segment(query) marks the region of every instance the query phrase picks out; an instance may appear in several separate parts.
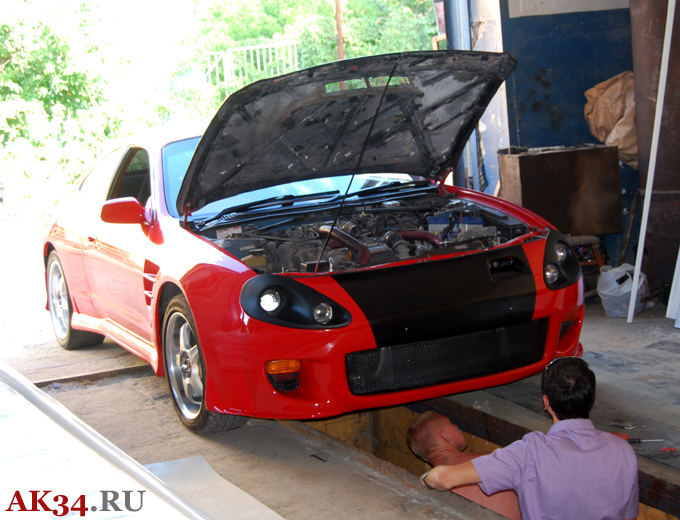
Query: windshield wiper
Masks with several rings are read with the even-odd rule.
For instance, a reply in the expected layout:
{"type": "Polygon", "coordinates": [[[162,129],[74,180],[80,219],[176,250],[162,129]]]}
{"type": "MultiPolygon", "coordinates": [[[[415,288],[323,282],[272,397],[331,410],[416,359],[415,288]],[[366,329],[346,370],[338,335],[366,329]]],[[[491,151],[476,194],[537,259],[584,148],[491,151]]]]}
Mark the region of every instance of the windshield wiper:
{"type": "Polygon", "coordinates": [[[198,227],[202,227],[209,223],[220,219],[227,215],[234,213],[238,213],[255,209],[262,209],[274,206],[292,206],[293,202],[298,202],[323,198],[329,198],[339,194],[338,190],[311,194],[295,195],[282,195],[261,200],[228,207],[222,210],[217,214],[204,220],[195,222],[198,227]]]}
{"type": "Polygon", "coordinates": [[[396,181],[371,188],[362,189],[348,194],[346,198],[357,197],[361,197],[361,198],[373,196],[374,194],[388,192],[396,192],[404,190],[410,190],[416,188],[433,188],[433,185],[428,181],[413,181],[407,182],[396,181]]]}

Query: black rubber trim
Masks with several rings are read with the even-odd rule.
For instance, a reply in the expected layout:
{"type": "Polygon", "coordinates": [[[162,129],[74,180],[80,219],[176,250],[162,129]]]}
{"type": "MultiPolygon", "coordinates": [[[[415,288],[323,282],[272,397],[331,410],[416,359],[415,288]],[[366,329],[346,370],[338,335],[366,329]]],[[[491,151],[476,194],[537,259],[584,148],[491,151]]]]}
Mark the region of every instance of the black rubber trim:
{"type": "Polygon", "coordinates": [[[307,329],[329,329],[343,327],[351,323],[351,315],[347,310],[326,296],[311,288],[290,278],[284,276],[271,274],[263,274],[250,279],[243,286],[240,297],[241,305],[246,313],[252,317],[261,321],[284,327],[307,329]],[[281,305],[275,312],[267,312],[262,309],[259,302],[261,294],[269,288],[278,292],[281,298],[281,305]],[[333,318],[327,323],[322,325],[316,322],[313,317],[314,308],[321,303],[327,303],[333,308],[333,318]]]}
{"type": "Polygon", "coordinates": [[[331,275],[353,299],[368,319],[378,347],[383,347],[450,337],[454,335],[513,325],[530,321],[533,315],[536,298],[536,287],[529,263],[521,246],[515,246],[442,260],[433,260],[409,265],[331,275]],[[512,257],[514,264],[512,275],[494,279],[490,271],[495,262],[512,257]]]}
{"type": "Polygon", "coordinates": [[[557,290],[565,288],[574,283],[581,277],[581,268],[577,256],[569,242],[558,230],[551,230],[548,235],[546,242],[544,260],[544,272],[546,266],[550,263],[554,264],[558,270],[558,278],[553,284],[549,283],[544,279],[547,287],[551,290],[557,290]],[[567,255],[560,263],[557,259],[557,255],[555,247],[558,242],[562,242],[566,247],[567,255]]]}
{"type": "Polygon", "coordinates": [[[490,375],[540,362],[544,354],[549,318],[544,318],[526,323],[440,339],[350,353],[346,355],[347,378],[350,390],[354,395],[366,395],[419,388],[490,375]]]}

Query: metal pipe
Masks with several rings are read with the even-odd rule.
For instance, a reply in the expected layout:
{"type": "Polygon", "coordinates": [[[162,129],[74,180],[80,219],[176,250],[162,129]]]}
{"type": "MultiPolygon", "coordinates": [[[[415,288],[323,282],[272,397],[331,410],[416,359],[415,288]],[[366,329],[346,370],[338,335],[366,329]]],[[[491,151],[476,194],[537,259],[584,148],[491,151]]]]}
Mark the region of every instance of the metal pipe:
{"type": "Polygon", "coordinates": [[[456,47],[455,12],[454,0],[444,0],[444,7],[445,29],[447,44],[447,48],[448,50],[459,48],[456,47]]]}
{"type": "Polygon", "coordinates": [[[338,55],[338,60],[344,60],[344,45],[342,29],[342,15],[341,0],[335,0],[336,14],[336,27],[337,33],[338,55]]]}
{"type": "Polygon", "coordinates": [[[415,229],[410,230],[399,230],[395,231],[400,235],[406,240],[411,240],[424,241],[430,243],[433,247],[437,249],[441,247],[441,243],[437,236],[428,231],[415,229]]]}
{"type": "Polygon", "coordinates": [[[632,201],[623,242],[617,266],[621,266],[625,261],[635,220],[637,215],[639,200],[641,196],[641,192],[644,193],[644,190],[637,190],[632,201]]]}
{"type": "Polygon", "coordinates": [[[370,259],[370,250],[362,243],[340,229],[336,227],[331,228],[331,226],[325,225],[319,227],[318,231],[320,235],[328,235],[335,240],[345,246],[359,253],[359,259],[356,264],[362,265],[368,263],[370,259]]]}
{"type": "MultiPolygon", "coordinates": [[[[447,49],[454,50],[471,50],[470,14],[469,9],[468,0],[444,0],[444,7],[447,43],[447,49]]],[[[458,169],[462,165],[463,171],[463,175],[466,179],[473,178],[472,185],[468,186],[467,181],[464,186],[479,190],[479,183],[477,180],[479,168],[477,159],[478,141],[476,128],[472,133],[469,140],[465,146],[457,167],[458,169]]]]}
{"type": "Polygon", "coordinates": [[[633,282],[629,304],[627,323],[631,323],[633,319],[644,250],[647,227],[658,151],[658,147],[667,79],[676,0],[669,0],[666,21],[664,42],[656,106],[650,157],[650,163],[647,177],[640,233],[633,282]]]}

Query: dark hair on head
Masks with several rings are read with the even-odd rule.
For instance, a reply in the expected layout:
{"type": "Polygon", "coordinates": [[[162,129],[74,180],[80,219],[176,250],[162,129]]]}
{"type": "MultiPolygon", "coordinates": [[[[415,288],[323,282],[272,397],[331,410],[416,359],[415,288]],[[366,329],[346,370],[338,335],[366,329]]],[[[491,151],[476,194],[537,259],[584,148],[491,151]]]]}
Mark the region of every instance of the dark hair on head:
{"type": "Polygon", "coordinates": [[[595,375],[584,360],[574,357],[564,357],[556,359],[547,366],[543,373],[541,385],[542,393],[547,396],[549,404],[556,416],[560,420],[579,418],[587,419],[595,401],[596,381],[595,375]]]}

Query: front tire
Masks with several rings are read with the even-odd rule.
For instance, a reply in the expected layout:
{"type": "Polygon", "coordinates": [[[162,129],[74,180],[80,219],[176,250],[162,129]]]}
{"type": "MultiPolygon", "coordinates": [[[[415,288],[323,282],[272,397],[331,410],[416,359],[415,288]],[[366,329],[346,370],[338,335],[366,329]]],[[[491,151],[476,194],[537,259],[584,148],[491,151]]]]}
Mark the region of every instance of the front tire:
{"type": "Polygon", "coordinates": [[[166,373],[174,406],[183,424],[189,429],[197,433],[206,434],[238,428],[246,424],[249,418],[241,416],[217,413],[208,411],[205,404],[206,369],[192,313],[185,299],[181,294],[171,299],[164,317],[163,330],[163,350],[166,373]]]}
{"type": "Polygon", "coordinates": [[[76,330],[71,327],[71,320],[73,312],[72,305],[65,276],[57,254],[53,250],[48,257],[47,270],[47,280],[48,306],[55,335],[58,342],[63,349],[69,350],[98,345],[104,341],[105,336],[87,331],[76,330]]]}

